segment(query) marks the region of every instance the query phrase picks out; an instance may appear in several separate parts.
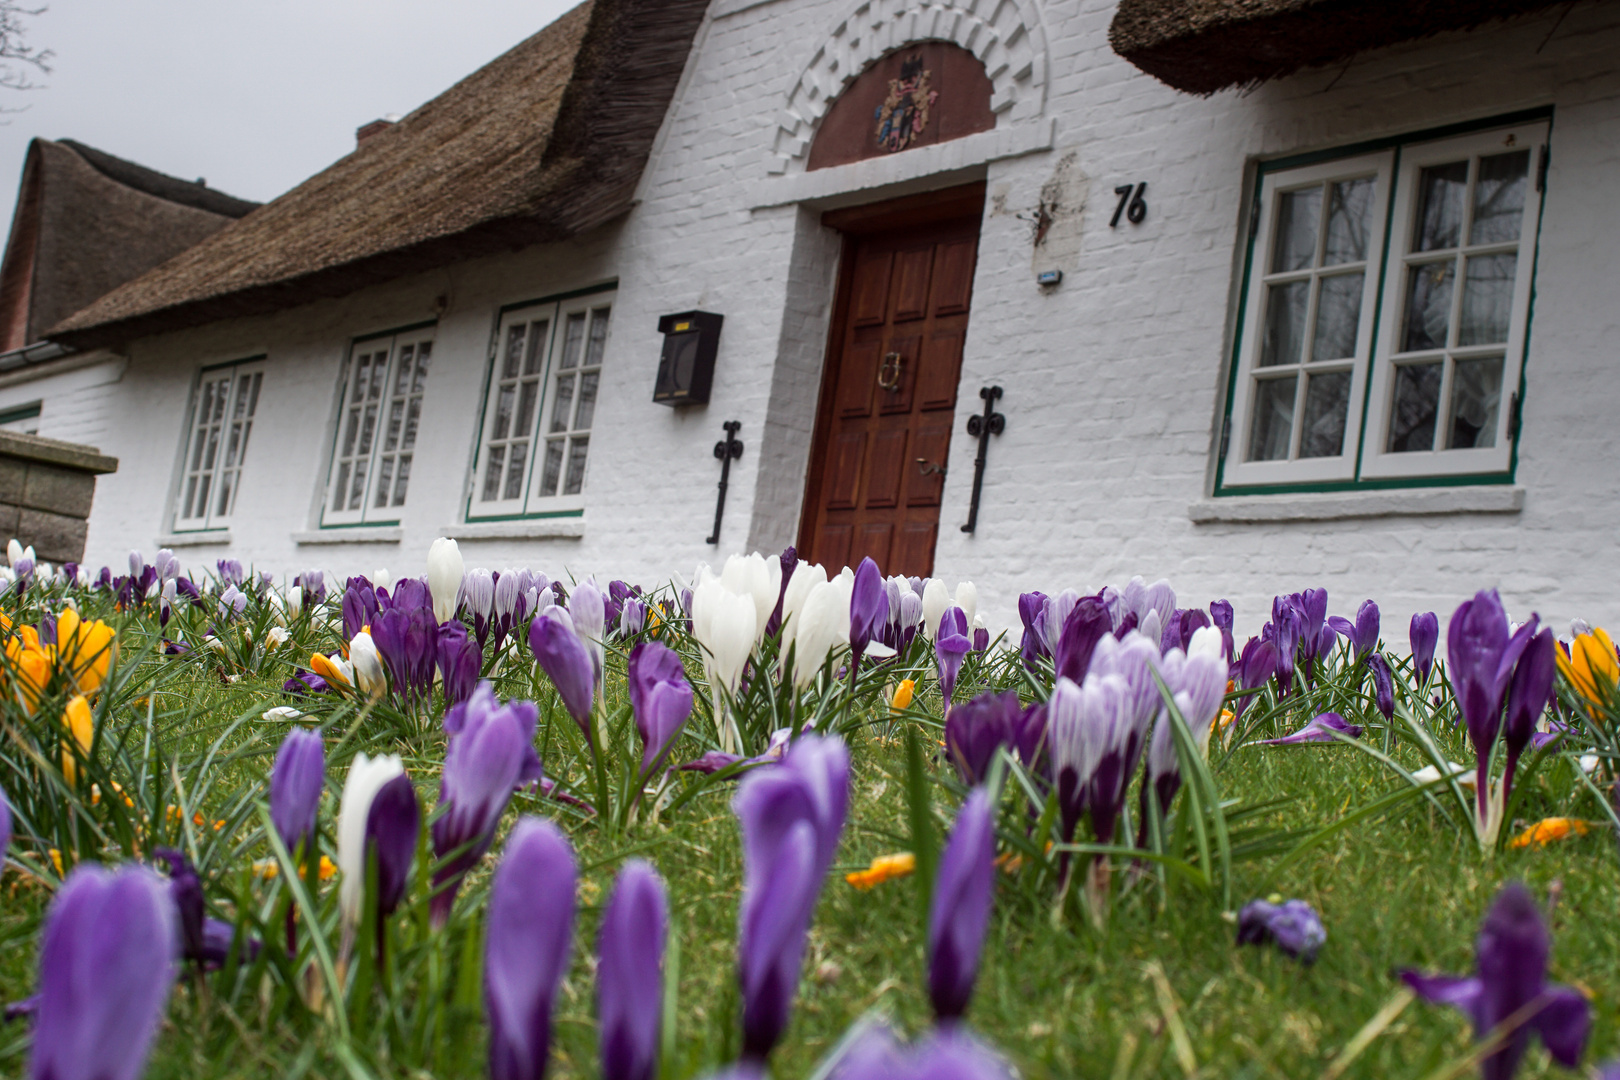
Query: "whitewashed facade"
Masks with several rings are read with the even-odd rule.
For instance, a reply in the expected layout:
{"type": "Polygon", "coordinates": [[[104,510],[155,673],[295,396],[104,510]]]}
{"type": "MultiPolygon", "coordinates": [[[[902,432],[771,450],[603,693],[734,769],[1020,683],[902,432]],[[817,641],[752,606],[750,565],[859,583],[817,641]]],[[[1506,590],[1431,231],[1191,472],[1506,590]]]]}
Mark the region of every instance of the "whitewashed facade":
{"type": "MultiPolygon", "coordinates": [[[[39,434],[93,444],[122,463],[98,484],[86,563],[121,565],[129,548],[174,547],[189,566],[229,556],[274,571],[417,572],[434,537],[457,537],[469,564],[657,582],[737,550],[776,550],[797,539],[841,244],[822,211],[982,178],[988,185],[935,563],[939,577],[974,580],[993,625],[1016,624],[1016,593],[1168,576],[1185,602],[1230,598],[1242,629],[1258,627],[1275,592],[1325,585],[1338,612],[1374,596],[1385,609],[1386,637],[1399,641],[1412,610],[1449,610],[1479,587],[1498,587],[1515,616],[1620,621],[1620,583],[1608,559],[1620,521],[1620,392],[1615,343],[1620,340],[1620,7],[1592,4],[1376,50],[1345,65],[1199,99],[1163,86],[1110,51],[1108,0],[714,0],[627,216],[581,239],[472,261],[289,310],[140,339],[115,354],[76,355],[0,379],[0,410],[39,399],[39,434]],[[1535,273],[1518,281],[1499,410],[1509,409],[1521,352],[1524,388],[1517,441],[1486,452],[1489,484],[1446,479],[1447,461],[1424,467],[1421,485],[1298,491],[1351,473],[1241,467],[1253,426],[1229,433],[1227,469],[1283,491],[1215,493],[1233,363],[1245,387],[1263,345],[1239,341],[1256,185],[1307,182],[1261,163],[1325,152],[1329,160],[1365,154],[1365,175],[1386,177],[1370,217],[1397,267],[1413,210],[1385,205],[1388,181],[1440,130],[1487,142],[1512,129],[1528,154],[1529,230],[1509,247],[1535,273]],[[554,496],[517,492],[497,520],[477,521],[475,457],[490,440],[492,362],[516,321],[544,319],[560,340],[569,312],[610,308],[596,401],[577,493],[568,492],[566,448],[554,496]],[[841,75],[894,48],[937,37],[981,51],[995,88],[993,131],[834,168],[805,171],[805,155],[841,75]],[[420,410],[408,488],[380,514],[333,506],[344,389],[355,399],[354,359],[387,335],[432,346],[423,382],[400,399],[420,410]],[[244,360],[262,377],[228,513],[185,517],[186,452],[208,371],[244,360]],[[652,403],[660,316],[693,308],[725,315],[711,403],[677,410],[652,403]],[[986,384],[1002,386],[1006,431],[990,440],[977,532],[963,534],[976,446],[963,430],[986,384]],[[712,451],[726,420],[742,422],[719,545],[707,545],[720,469],[712,451]],[[1146,218],[1110,226],[1120,185],[1145,183],[1146,218]],[[1044,199],[1055,217],[1038,247],[1028,220],[1044,199]],[[1036,284],[1046,270],[1063,271],[1057,287],[1036,284]]],[[[1341,357],[1354,417],[1370,399],[1361,477],[1395,480],[1406,465],[1378,452],[1382,418],[1364,388],[1395,371],[1364,310],[1363,357],[1341,357]]],[[[1392,271],[1363,298],[1386,313],[1402,299],[1392,271]]],[[[1278,228],[1269,191],[1255,231],[1270,239],[1278,228]]],[[[541,409],[554,407],[558,368],[551,367],[541,409]]],[[[1450,375],[1480,350],[1447,352],[1450,375]]],[[[1323,278],[1320,252],[1300,273],[1323,278]]]]}

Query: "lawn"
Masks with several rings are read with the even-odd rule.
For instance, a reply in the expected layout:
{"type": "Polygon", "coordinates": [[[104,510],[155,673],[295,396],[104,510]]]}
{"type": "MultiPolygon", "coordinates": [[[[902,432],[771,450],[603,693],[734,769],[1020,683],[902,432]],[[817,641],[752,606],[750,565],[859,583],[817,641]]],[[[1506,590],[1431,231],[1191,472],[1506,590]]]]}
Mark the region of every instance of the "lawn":
{"type": "MultiPolygon", "coordinates": [[[[535,745],[549,785],[518,790],[441,927],[428,917],[434,852],[423,827],[402,905],[385,921],[386,959],[377,967],[366,921],[348,950],[338,900],[341,875],[306,875],[296,896],[268,819],[268,778],[278,746],[295,726],[321,732],[326,768],[318,831],[320,852],[340,864],[337,819],[354,754],[399,754],[427,821],[435,817],[446,750],[442,685],[410,697],[394,667],[379,701],[354,687],[292,693],[284,685],[317,654],[344,656],[343,586],[329,580],[323,602],[225,567],[165,601],[161,575],[120,586],[36,579],[0,597],[15,635],[7,653],[0,777],[15,815],[0,915],[0,995],[14,1003],[36,992],[40,930],[62,874],[83,862],[151,862],[158,846],[183,850],[200,872],[209,914],[233,926],[237,943],[216,970],[182,964],[144,1075],[153,1078],[486,1076],[487,1030],[481,981],[491,878],[518,817],[544,815],[566,832],[579,870],[572,955],[555,1002],[550,1075],[598,1077],[596,934],[617,873],[631,857],[651,861],[667,886],[670,930],[664,961],[660,1077],[706,1077],[735,1060],[741,1045],[737,956],[744,853],[733,801],[741,774],[785,768],[770,759],[710,773],[645,773],[625,667],[635,645],[656,640],[680,656],[697,701],[668,758],[677,765],[726,748],[757,756],[791,722],[838,734],[849,748],[848,819],[811,919],[791,1022],[769,1062],[774,1077],[815,1077],[846,1032],[866,1017],[915,1038],[929,1031],[927,874],[919,871],[858,890],[845,879],[881,856],[912,851],[925,871],[950,831],[967,787],[947,745],[935,641],[895,630],[893,659],[868,659],[848,678],[848,626],[799,688],[779,668],[779,635],[754,633],[729,702],[736,729],[729,744],[704,667],[706,620],[688,630],[676,586],[630,598],[652,609],[640,629],[608,616],[603,683],[594,706],[598,755],[529,648],[526,617],[497,649],[493,631],[476,660],[498,697],[538,704],[535,745]],[[86,696],[95,732],[86,749],[69,738],[75,672],[59,651],[49,675],[30,674],[21,627],[54,619],[68,602],[117,631],[117,658],[86,696]],[[297,909],[298,954],[285,952],[287,909],[297,909]],[[917,693],[903,709],[890,704],[905,678],[917,693]]],[[[1611,694],[1592,705],[1563,673],[1546,717],[1571,726],[1563,739],[1525,754],[1498,837],[1478,839],[1470,786],[1410,775],[1438,761],[1475,762],[1443,662],[1420,689],[1412,658],[1388,654],[1395,709],[1386,721],[1370,667],[1342,637],[1284,697],[1269,678],[1200,754],[1179,709],[1160,716],[1175,727],[1183,784],[1138,851],[1140,768],[1135,770],[1113,852],[1098,857],[1087,820],[1068,849],[1049,768],[1002,747],[989,771],[998,833],[995,894],[967,1025],[1027,1077],[1460,1077],[1478,1073],[1479,1046],[1463,1012],[1412,998],[1400,970],[1471,973],[1480,921],[1506,882],[1525,882],[1546,912],[1553,942],[1548,977],[1584,993],[1593,1018],[1582,1068],[1618,1056],[1620,893],[1612,812],[1601,796],[1615,763],[1611,694]],[[1239,908],[1268,895],[1305,900],[1328,935],[1313,963],[1236,941],[1239,908]],[[1263,745],[1331,709],[1362,733],[1296,745],[1263,745]],[[1518,845],[1513,838],[1547,817],[1578,820],[1567,839],[1518,845]],[[1084,885],[1094,856],[1111,862],[1106,912],[1084,885]]],[[[1020,657],[1018,630],[966,655],[952,700],[1013,690],[1028,704],[1053,693],[1053,657],[1020,657]]],[[[26,1019],[0,1028],[0,1071],[25,1074],[31,1039],[26,1019]]],[[[1516,1075],[1568,1075],[1535,1043],[1516,1075]]],[[[485,601],[471,588],[456,614],[475,635],[485,601]]],[[[804,606],[795,654],[815,648],[804,606]]]]}

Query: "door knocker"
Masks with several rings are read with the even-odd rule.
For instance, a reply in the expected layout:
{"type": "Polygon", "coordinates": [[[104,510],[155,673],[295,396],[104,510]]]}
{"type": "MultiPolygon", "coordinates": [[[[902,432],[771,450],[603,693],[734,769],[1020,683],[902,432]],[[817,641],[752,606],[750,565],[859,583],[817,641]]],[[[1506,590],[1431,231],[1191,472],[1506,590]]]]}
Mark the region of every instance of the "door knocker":
{"type": "Polygon", "coordinates": [[[922,476],[937,475],[943,479],[946,475],[946,467],[921,457],[915,459],[919,467],[919,472],[922,476]]]}
{"type": "Polygon", "coordinates": [[[903,356],[898,352],[890,352],[885,355],[878,371],[877,382],[880,387],[889,391],[895,390],[899,385],[903,362],[903,356]]]}

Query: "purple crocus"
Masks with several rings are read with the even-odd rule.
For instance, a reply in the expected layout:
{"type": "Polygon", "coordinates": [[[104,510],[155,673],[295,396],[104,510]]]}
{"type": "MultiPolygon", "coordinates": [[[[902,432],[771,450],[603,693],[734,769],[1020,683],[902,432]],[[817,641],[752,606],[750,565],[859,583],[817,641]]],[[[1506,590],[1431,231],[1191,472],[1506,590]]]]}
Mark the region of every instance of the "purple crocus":
{"type": "Polygon", "coordinates": [[[667,936],[667,900],[663,882],[649,863],[633,858],[620,871],[605,911],[598,939],[597,983],[601,1072],[603,1080],[656,1080],[662,997],[661,967],[667,936]]]}
{"type": "MultiPolygon", "coordinates": [[[[850,602],[850,618],[851,672],[856,671],[868,643],[880,635],[888,610],[887,598],[882,575],[876,563],[869,556],[861,561],[855,573],[850,602]]],[[[966,633],[965,624],[961,632],[966,633]]]]}
{"type": "Polygon", "coordinates": [[[1484,590],[1458,607],[1452,618],[1447,639],[1450,678],[1477,758],[1477,794],[1480,820],[1485,820],[1489,795],[1488,774],[1491,751],[1500,730],[1504,703],[1515,665],[1536,632],[1538,620],[1534,617],[1515,634],[1510,635],[1507,617],[1495,590],[1484,590]]]}
{"type": "Polygon", "coordinates": [[[1373,676],[1374,694],[1375,705],[1387,723],[1392,720],[1395,706],[1393,679],[1392,673],[1385,658],[1380,653],[1370,653],[1365,657],[1365,661],[1373,676]]]}
{"type": "MultiPolygon", "coordinates": [[[[1235,675],[1238,689],[1244,691],[1257,691],[1279,672],[1280,661],[1276,645],[1272,642],[1255,636],[1248,641],[1237,664],[1235,675]]],[[[1257,692],[1239,696],[1234,703],[1235,718],[1240,718],[1257,697],[1257,692]]]]}
{"type": "Polygon", "coordinates": [[[484,982],[485,1002],[490,1026],[489,1073],[491,1080],[543,1080],[549,1057],[552,1010],[558,986],[568,966],[575,908],[576,866],[569,842],[550,820],[526,816],[515,825],[493,877],[487,909],[484,982]]]}
{"type": "Polygon", "coordinates": [[[744,887],[740,915],[738,963],[743,1005],[743,1058],[761,1066],[787,1026],[800,974],[805,938],[820,887],[835,852],[848,804],[849,763],[847,750],[838,738],[807,735],[798,740],[778,767],[751,772],[739,787],[733,806],[742,826],[744,845],[744,887]]]}
{"type": "Polygon", "coordinates": [[[1014,751],[1027,769],[1035,770],[1044,738],[1046,711],[1044,703],[1023,707],[1015,690],[998,693],[989,691],[951,709],[945,721],[944,739],[948,756],[965,784],[975,785],[983,782],[996,752],[1002,746],[1014,751]]]}
{"type": "Polygon", "coordinates": [[[294,578],[294,584],[302,589],[306,608],[313,608],[318,606],[325,600],[326,592],[323,570],[305,570],[294,578]]]}
{"type": "Polygon", "coordinates": [[[1077,599],[1064,620],[1054,655],[1054,667],[1057,674],[1079,684],[1083,682],[1098,642],[1112,630],[1112,620],[1105,605],[1098,597],[1088,596],[1077,599]]]}
{"type": "Polygon", "coordinates": [[[967,635],[967,622],[964,612],[958,607],[952,606],[945,611],[941,618],[935,637],[935,657],[941,689],[947,714],[950,708],[955,685],[964,659],[973,646],[967,635]]]}
{"type": "Polygon", "coordinates": [[[667,755],[676,738],[692,712],[694,697],[678,655],[659,642],[650,641],[638,644],[631,652],[627,667],[628,684],[635,724],[643,742],[642,772],[644,777],[650,777],[667,755]]]}
{"type": "Polygon", "coordinates": [[[429,606],[405,606],[398,603],[398,591],[409,581],[400,583],[396,590],[396,604],[378,612],[371,625],[371,635],[379,655],[389,670],[390,683],[408,701],[427,694],[431,686],[437,658],[438,625],[429,606]]]}
{"type": "Polygon", "coordinates": [[[1292,899],[1278,903],[1262,900],[1254,900],[1244,906],[1238,915],[1237,944],[1254,944],[1275,943],[1280,950],[1308,965],[1313,962],[1319,949],[1326,942],[1326,932],[1316,911],[1304,900],[1292,899]]]}
{"type": "Polygon", "coordinates": [[[1512,782],[1518,759],[1535,734],[1535,726],[1554,696],[1554,676],[1556,669],[1556,645],[1551,628],[1544,628],[1531,637],[1517,663],[1509,685],[1503,733],[1506,755],[1503,783],[1504,806],[1511,791],[1512,782]]]}
{"type": "MultiPolygon", "coordinates": [[[[169,848],[156,848],[153,855],[166,864],[169,874],[169,891],[177,916],[177,957],[196,964],[203,971],[216,970],[225,964],[235,937],[234,926],[221,920],[206,916],[206,905],[202,882],[195,868],[183,852],[169,848]]],[[[248,958],[258,955],[259,943],[255,940],[248,943],[248,958]]]]}
{"type": "Polygon", "coordinates": [[[1033,671],[1036,659],[1051,656],[1045,644],[1041,625],[1048,598],[1044,593],[1034,591],[1020,594],[1018,608],[1023,628],[1020,650],[1025,667],[1033,671]]]}
{"type": "Polygon", "coordinates": [[[641,632],[645,625],[647,608],[645,603],[636,597],[628,597],[623,601],[617,627],[619,635],[623,638],[633,638],[641,632]]]}
{"type": "Polygon", "coordinates": [[[533,619],[529,632],[529,643],[536,660],[554,684],[565,707],[587,737],[591,739],[591,713],[594,688],[594,667],[590,656],[577,634],[566,611],[555,607],[533,619]]]}
{"type": "Polygon", "coordinates": [[[1420,687],[1427,682],[1432,667],[1439,634],[1439,625],[1437,615],[1432,612],[1413,614],[1409,630],[1409,640],[1412,656],[1420,687]]]}
{"type": "Polygon", "coordinates": [[[989,917],[995,876],[994,855],[995,841],[991,802],[986,788],[976,788],[964,802],[942,855],[932,895],[928,942],[928,990],[936,1015],[941,1022],[954,1022],[963,1015],[972,994],[989,917]]]}
{"type": "Polygon", "coordinates": [[[460,593],[461,602],[473,619],[475,636],[481,653],[493,623],[495,586],[494,574],[486,568],[476,568],[465,572],[460,593]]]}
{"type": "Polygon", "coordinates": [[[1380,626],[1380,614],[1377,604],[1369,599],[1361,604],[1354,622],[1341,616],[1330,617],[1327,622],[1338,634],[1346,638],[1356,662],[1363,662],[1377,646],[1380,626]]]}
{"type": "Polygon", "coordinates": [[[1221,631],[1225,657],[1229,665],[1236,661],[1234,630],[1234,609],[1229,601],[1222,599],[1211,602],[1209,608],[1212,624],[1221,631]]]}
{"type": "Polygon", "coordinates": [[[476,686],[482,662],[482,654],[479,642],[468,634],[465,624],[451,619],[440,626],[437,633],[436,659],[441,678],[445,703],[447,708],[466,700],[476,686]]]}
{"type": "Polygon", "coordinates": [[[269,799],[272,822],[289,852],[296,854],[300,842],[314,843],[319,803],[324,785],[324,742],[318,732],[295,727],[286,737],[278,751],[271,773],[269,799]]]}
{"type": "Polygon", "coordinates": [[[1332,742],[1338,741],[1335,733],[1351,738],[1359,738],[1363,731],[1363,727],[1348,723],[1343,716],[1335,712],[1323,712],[1316,716],[1299,730],[1288,736],[1262,741],[1262,745],[1289,745],[1305,743],[1332,742]]]}
{"type": "Polygon", "coordinates": [[[433,849],[440,862],[433,876],[432,921],[442,927],[449,917],[461,878],[488,850],[501,817],[514,791],[541,778],[541,764],[532,744],[539,714],[535,703],[525,701],[498,702],[489,682],[480,683],[468,699],[447,711],[443,724],[448,738],[441,783],[440,802],[447,808],[432,824],[433,849]]]}
{"type": "Polygon", "coordinates": [[[0,866],[3,866],[5,855],[9,849],[13,828],[13,819],[8,797],[3,788],[0,788],[0,866]]]}
{"type": "Polygon", "coordinates": [[[177,934],[175,909],[164,881],[145,867],[129,867],[114,872],[88,862],[73,870],[51,904],[40,944],[40,978],[28,1075],[33,1080],[136,1080],[141,1074],[176,974],[177,934]]]}
{"type": "Polygon", "coordinates": [[[1574,1068],[1582,1055],[1590,1028],[1590,1009],[1585,997],[1577,990],[1545,980],[1551,940],[1538,906],[1524,885],[1512,881],[1498,894],[1482,924],[1476,947],[1478,974],[1468,977],[1429,975],[1403,970],[1402,977],[1415,992],[1430,1002],[1455,1006],[1472,1019],[1477,1038],[1483,1039],[1510,1020],[1516,1025],[1500,1047],[1482,1060],[1484,1080],[1510,1080],[1529,1045],[1532,1032],[1538,1035],[1554,1060],[1567,1068],[1574,1068]]]}

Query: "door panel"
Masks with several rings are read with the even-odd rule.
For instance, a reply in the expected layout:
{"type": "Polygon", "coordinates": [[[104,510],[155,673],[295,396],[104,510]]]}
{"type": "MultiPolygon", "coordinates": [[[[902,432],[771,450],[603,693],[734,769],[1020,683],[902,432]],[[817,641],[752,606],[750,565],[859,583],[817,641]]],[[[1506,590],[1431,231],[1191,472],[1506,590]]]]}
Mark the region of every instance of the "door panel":
{"type": "Polygon", "coordinates": [[[833,573],[870,555],[886,574],[926,575],[931,572],[967,326],[980,220],[972,215],[847,237],[838,321],[833,326],[800,538],[801,552],[833,573]]]}

